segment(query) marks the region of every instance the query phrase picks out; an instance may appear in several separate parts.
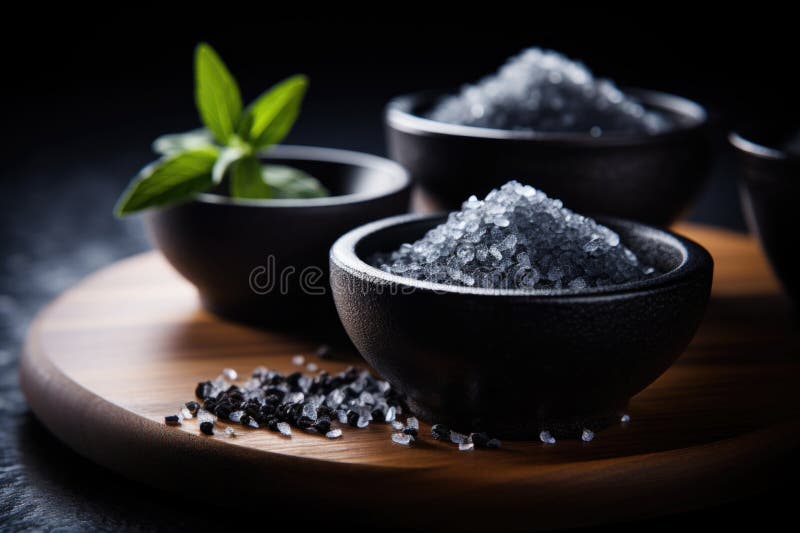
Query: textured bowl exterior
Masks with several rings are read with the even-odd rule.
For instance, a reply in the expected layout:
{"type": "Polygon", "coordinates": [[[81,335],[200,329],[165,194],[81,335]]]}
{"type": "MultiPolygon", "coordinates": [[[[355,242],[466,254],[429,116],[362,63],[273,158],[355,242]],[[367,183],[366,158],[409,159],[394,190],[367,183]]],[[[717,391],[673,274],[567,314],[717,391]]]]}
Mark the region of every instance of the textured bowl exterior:
{"type": "Polygon", "coordinates": [[[529,132],[512,132],[448,125],[420,118],[416,114],[428,108],[441,95],[422,93],[400,97],[387,104],[386,131],[390,157],[407,168],[416,182],[444,208],[455,208],[471,194],[481,196],[513,178],[536,187],[578,212],[593,213],[636,220],[658,225],[666,225],[677,219],[688,207],[703,185],[708,174],[710,155],[705,111],[698,105],[678,97],[649,91],[637,91],[637,95],[646,105],[663,111],[686,125],[660,135],[592,139],[587,135],[567,134],[534,135],[529,132]]]}
{"type": "Polygon", "coordinates": [[[314,176],[330,186],[332,180],[356,179],[373,184],[382,177],[391,187],[350,198],[336,197],[308,200],[238,202],[225,197],[201,196],[198,200],[147,213],[146,220],[153,241],[172,265],[188,280],[198,288],[203,305],[211,311],[228,318],[249,323],[289,328],[306,326],[310,323],[337,326],[336,315],[328,285],[328,251],[335,240],[350,229],[375,219],[407,212],[411,184],[404,170],[393,162],[372,156],[343,151],[302,147],[276,147],[270,156],[300,167],[311,162],[315,168],[314,176]],[[258,293],[250,286],[254,269],[258,269],[254,278],[258,293]],[[336,176],[326,175],[326,169],[336,166],[336,176]]]}
{"type": "Polygon", "coordinates": [[[702,319],[710,291],[713,263],[709,254],[697,244],[659,230],[622,221],[606,221],[625,238],[634,234],[641,243],[657,242],[650,253],[680,256],[680,265],[657,282],[651,281],[616,291],[496,294],[473,289],[446,291],[410,286],[395,275],[381,274],[353,259],[361,254],[359,241],[396,224],[417,223],[415,234],[440,222],[440,218],[397,217],[352,231],[337,242],[331,253],[331,280],[338,313],[353,343],[372,366],[408,396],[413,410],[431,422],[445,423],[462,431],[483,430],[504,437],[535,437],[542,428],[571,428],[594,423],[625,408],[629,399],[661,375],[685,349],[702,319]]]}
{"type": "Polygon", "coordinates": [[[795,209],[796,200],[800,195],[800,157],[791,157],[748,149],[755,147],[744,142],[734,142],[739,157],[741,173],[740,192],[744,212],[751,231],[756,234],[778,278],[796,306],[800,306],[800,255],[797,251],[798,236],[797,231],[798,225],[795,209]]]}

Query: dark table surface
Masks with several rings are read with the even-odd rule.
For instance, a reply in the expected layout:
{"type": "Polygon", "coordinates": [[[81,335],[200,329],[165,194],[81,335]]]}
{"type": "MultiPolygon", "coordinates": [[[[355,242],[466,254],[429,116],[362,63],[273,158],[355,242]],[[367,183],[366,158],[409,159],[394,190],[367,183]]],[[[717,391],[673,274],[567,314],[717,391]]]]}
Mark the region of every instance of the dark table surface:
{"type": "MultiPolygon", "coordinates": [[[[95,80],[89,69],[72,76],[82,81],[60,91],[51,101],[50,85],[36,80],[19,90],[30,93],[29,103],[51,103],[46,112],[30,115],[27,109],[11,109],[13,134],[3,139],[0,187],[0,427],[0,530],[139,530],[225,527],[283,511],[261,501],[255,510],[245,503],[234,513],[195,504],[190,495],[166,494],[122,478],[78,456],[46,431],[27,408],[17,378],[18,358],[25,334],[33,317],[48,301],[92,271],[150,247],[139,219],[115,220],[110,214],[115,199],[133,173],[153,157],[147,146],[157,134],[196,127],[190,92],[188,63],[165,85],[148,80],[147,63],[134,64],[139,70],[120,79],[95,80]]],[[[324,98],[310,98],[289,142],[355,149],[382,154],[381,107],[389,95],[424,86],[412,75],[434,77],[442,84],[484,73],[510,50],[504,48],[474,67],[465,60],[460,71],[443,76],[439,65],[455,51],[445,49],[421,67],[421,60],[403,61],[384,50],[396,62],[378,83],[370,74],[372,56],[365,51],[360,64],[338,62],[336,71],[320,71],[316,89],[324,98]]],[[[615,528],[625,530],[672,529],[709,521],[720,527],[760,527],[791,516],[779,489],[771,488],[764,495],[744,502],[615,528]]],[[[714,138],[717,155],[713,175],[690,215],[691,220],[743,230],[731,159],[724,149],[724,127],[717,125],[714,138]]],[[[696,84],[688,96],[722,102],[729,92],[696,84]]],[[[99,45],[92,34],[79,48],[80,53],[96,52],[99,45]]],[[[251,95],[264,86],[262,77],[245,81],[246,92],[251,95]]],[[[531,35],[520,33],[519,43],[507,46],[511,51],[531,42],[531,35]]],[[[363,51],[360,40],[344,51],[352,58],[363,51]]],[[[318,62],[325,64],[334,61],[321,47],[318,62]]],[[[652,83],[669,90],[670,76],[652,83]]],[[[131,47],[128,62],[144,57],[131,47]]],[[[62,70],[81,68],[74,57],[62,70]]],[[[551,46],[558,46],[559,31],[551,34],[551,46]]],[[[385,528],[400,527],[402,522],[387,520],[385,528]]],[[[708,71],[698,59],[696,72],[708,71]]],[[[351,517],[336,517],[340,523],[349,523],[351,517]]],[[[613,54],[609,54],[607,64],[615,64],[613,54]]],[[[421,49],[420,58],[431,52],[421,49]]]]}

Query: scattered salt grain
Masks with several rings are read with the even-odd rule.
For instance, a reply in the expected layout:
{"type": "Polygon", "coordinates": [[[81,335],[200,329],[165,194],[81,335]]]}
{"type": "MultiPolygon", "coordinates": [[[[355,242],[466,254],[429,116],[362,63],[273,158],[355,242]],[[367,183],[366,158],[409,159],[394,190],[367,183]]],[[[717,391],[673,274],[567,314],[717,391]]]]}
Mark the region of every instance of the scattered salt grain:
{"type": "Polygon", "coordinates": [[[193,415],[191,411],[188,407],[184,406],[180,409],[179,413],[183,420],[184,419],[189,419],[193,418],[193,415]]]}
{"type": "Polygon", "coordinates": [[[222,375],[227,379],[231,381],[235,381],[238,377],[238,373],[234,369],[230,368],[226,368],[222,370],[222,375]]]}
{"type": "Polygon", "coordinates": [[[292,364],[296,366],[303,366],[305,363],[305,358],[303,355],[297,354],[299,355],[294,355],[291,360],[292,364]]]}
{"type": "Polygon", "coordinates": [[[231,427],[226,427],[226,428],[224,431],[225,435],[230,436],[232,437],[236,435],[235,432],[235,430],[231,427]]]}
{"type": "Polygon", "coordinates": [[[628,414],[621,415],[620,422],[624,424],[630,422],[631,418],[628,414]]]}
{"type": "Polygon", "coordinates": [[[585,442],[589,442],[593,440],[594,436],[594,432],[588,429],[583,429],[581,436],[581,440],[585,442]]]}
{"type": "Polygon", "coordinates": [[[414,440],[412,436],[401,433],[393,433],[391,436],[391,440],[395,443],[401,445],[407,446],[411,444],[414,440]]]}
{"type": "Polygon", "coordinates": [[[539,437],[540,441],[546,444],[554,444],[556,443],[556,439],[552,436],[550,432],[545,430],[540,432],[539,437]]]}
{"type": "Polygon", "coordinates": [[[329,439],[336,439],[341,437],[342,435],[342,430],[338,428],[329,431],[324,435],[329,439]]]}
{"type": "Polygon", "coordinates": [[[176,425],[181,425],[181,417],[178,415],[167,415],[169,416],[165,416],[165,422],[167,425],[178,426],[176,425]]]}
{"type": "Polygon", "coordinates": [[[469,436],[453,431],[451,431],[449,437],[451,442],[455,444],[464,444],[470,442],[469,436]]]}
{"type": "Polygon", "coordinates": [[[312,362],[310,362],[306,365],[306,369],[308,372],[315,373],[319,370],[319,368],[317,364],[312,362]]]}

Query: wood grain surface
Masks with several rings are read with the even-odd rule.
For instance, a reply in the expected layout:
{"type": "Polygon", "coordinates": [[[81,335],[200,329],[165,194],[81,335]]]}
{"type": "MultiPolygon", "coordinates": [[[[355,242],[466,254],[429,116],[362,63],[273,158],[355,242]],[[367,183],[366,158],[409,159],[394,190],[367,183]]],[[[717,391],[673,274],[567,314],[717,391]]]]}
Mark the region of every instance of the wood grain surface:
{"type": "Polygon", "coordinates": [[[402,513],[406,525],[445,525],[474,528],[508,526],[535,528],[578,526],[671,513],[730,500],[765,486],[800,444],[800,403],[795,399],[800,372],[800,334],[789,302],[782,296],[756,243],[748,237],[705,227],[682,225],[675,229],[706,246],[716,260],[712,300],[705,321],[688,350],[668,372],[630,402],[631,423],[601,431],[593,442],[559,441],[554,447],[537,442],[504,442],[503,449],[459,452],[453,445],[432,440],[424,423],[419,443],[410,449],[391,443],[389,426],[381,424],[362,430],[346,428],[342,439],[332,441],[296,430],[293,437],[235,426],[238,437],[200,435],[195,420],[178,427],[165,427],[163,417],[191,398],[196,382],[216,376],[226,366],[246,375],[259,364],[285,372],[294,370],[290,357],[300,353],[332,373],[343,369],[358,356],[339,349],[336,361],[321,361],[312,356],[318,345],[306,339],[240,326],[217,318],[200,309],[196,292],[154,252],[133,257],[94,274],[45,308],[31,328],[20,370],[23,389],[33,411],[50,430],[78,452],[129,477],[157,486],[204,495],[209,484],[222,483],[228,495],[253,494],[287,502],[299,497],[312,498],[324,508],[350,509],[363,520],[384,519],[388,505],[402,513]]]}

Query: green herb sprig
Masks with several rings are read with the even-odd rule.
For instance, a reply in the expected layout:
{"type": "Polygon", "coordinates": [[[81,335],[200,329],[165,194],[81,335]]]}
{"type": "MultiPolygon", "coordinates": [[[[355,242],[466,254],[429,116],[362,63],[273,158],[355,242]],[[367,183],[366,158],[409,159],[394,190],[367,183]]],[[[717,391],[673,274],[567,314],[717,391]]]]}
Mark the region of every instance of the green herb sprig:
{"type": "Polygon", "coordinates": [[[165,206],[187,200],[220,184],[227,174],[230,196],[237,198],[303,198],[327,196],[328,192],[317,180],[301,170],[281,165],[262,165],[257,154],[278,143],[288,134],[297,118],[309,81],[303,74],[289,77],[262,94],[246,108],[243,107],[238,84],[220,58],[210,45],[201,42],[195,49],[195,101],[204,128],[183,133],[160,136],[153,144],[153,149],[163,157],[141,170],[122,194],[115,208],[115,215],[123,216],[149,208],[165,206]]]}

